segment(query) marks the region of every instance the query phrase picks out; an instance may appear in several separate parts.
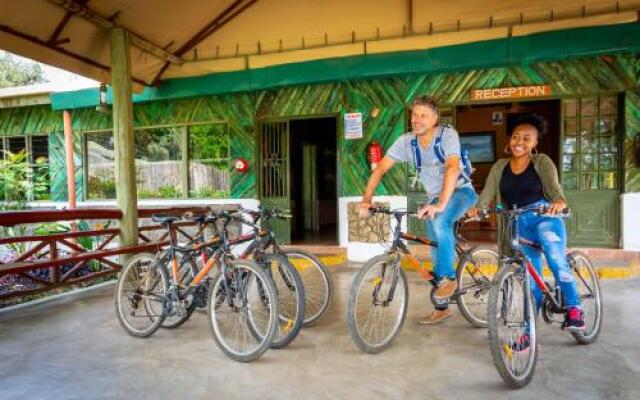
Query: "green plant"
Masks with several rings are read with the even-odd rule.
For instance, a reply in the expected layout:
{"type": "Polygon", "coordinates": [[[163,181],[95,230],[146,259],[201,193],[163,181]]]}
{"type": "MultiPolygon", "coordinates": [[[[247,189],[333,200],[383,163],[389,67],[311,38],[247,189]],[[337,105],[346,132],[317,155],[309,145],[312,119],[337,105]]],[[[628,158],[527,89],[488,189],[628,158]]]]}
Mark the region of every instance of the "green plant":
{"type": "Polygon", "coordinates": [[[89,176],[89,180],[88,184],[89,188],[89,198],[94,199],[112,199],[116,197],[116,188],[115,179],[104,175],[103,176],[97,175],[89,176]]]}
{"type": "Polygon", "coordinates": [[[170,185],[165,185],[158,188],[158,194],[160,198],[178,198],[182,197],[182,193],[181,188],[176,186],[170,185]]]}
{"type": "MultiPolygon", "coordinates": [[[[13,210],[26,209],[28,201],[45,197],[48,191],[48,168],[44,165],[38,165],[34,168],[28,164],[28,154],[23,150],[16,153],[4,150],[5,157],[0,162],[0,189],[2,189],[2,203],[0,203],[0,210],[13,210]],[[42,170],[47,170],[44,174],[42,170]]],[[[35,161],[38,164],[46,164],[46,158],[41,158],[35,161]]]]}

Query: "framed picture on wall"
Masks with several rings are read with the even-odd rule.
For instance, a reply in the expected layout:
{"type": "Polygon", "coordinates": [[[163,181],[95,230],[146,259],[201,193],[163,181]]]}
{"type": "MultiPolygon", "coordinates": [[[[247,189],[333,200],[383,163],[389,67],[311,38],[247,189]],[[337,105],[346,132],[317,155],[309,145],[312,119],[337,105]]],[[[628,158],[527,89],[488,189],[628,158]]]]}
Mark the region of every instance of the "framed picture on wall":
{"type": "Polygon", "coordinates": [[[468,151],[470,161],[473,163],[492,163],[496,160],[495,151],[495,131],[484,131],[480,132],[460,133],[460,139],[461,147],[468,151]]]}

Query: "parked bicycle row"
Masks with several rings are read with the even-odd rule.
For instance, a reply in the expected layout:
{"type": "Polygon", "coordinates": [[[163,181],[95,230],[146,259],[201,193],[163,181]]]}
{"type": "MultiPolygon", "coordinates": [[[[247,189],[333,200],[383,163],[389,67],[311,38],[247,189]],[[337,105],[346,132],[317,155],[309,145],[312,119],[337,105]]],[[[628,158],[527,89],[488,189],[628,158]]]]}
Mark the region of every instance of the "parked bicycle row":
{"type": "Polygon", "coordinates": [[[247,362],[258,358],[269,348],[283,348],[293,341],[303,326],[313,325],[325,315],[333,300],[333,284],[326,267],[316,256],[302,250],[281,247],[269,225],[269,220],[288,218],[287,213],[263,208],[257,211],[244,209],[218,212],[190,217],[199,227],[197,233],[189,243],[177,243],[175,232],[172,226],[180,217],[153,215],[153,221],[162,224],[169,233],[169,246],[157,254],[139,254],[129,261],[119,276],[115,300],[118,319],[125,330],[133,336],[148,337],[161,327],[169,329],[176,328],[187,322],[197,307],[206,310],[214,340],[223,352],[236,361],[247,362]],[[252,233],[230,238],[227,229],[232,220],[248,226],[252,233]],[[233,248],[242,244],[247,245],[239,256],[234,255],[233,248]]]}

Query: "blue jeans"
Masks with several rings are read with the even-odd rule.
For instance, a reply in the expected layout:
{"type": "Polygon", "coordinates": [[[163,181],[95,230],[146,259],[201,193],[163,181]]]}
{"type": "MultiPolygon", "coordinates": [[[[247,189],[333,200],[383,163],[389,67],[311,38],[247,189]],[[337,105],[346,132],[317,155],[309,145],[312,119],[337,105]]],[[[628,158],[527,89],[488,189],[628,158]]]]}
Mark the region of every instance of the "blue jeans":
{"type": "MultiPolygon", "coordinates": [[[[575,278],[569,266],[566,256],[566,232],[564,222],[558,217],[538,215],[534,212],[527,212],[518,219],[518,231],[521,237],[529,241],[536,243],[541,246],[542,251],[533,247],[525,245],[521,247],[523,252],[530,260],[541,278],[543,273],[542,254],[543,252],[548,264],[561,291],[565,307],[580,307],[580,299],[575,278]]],[[[531,284],[538,311],[542,303],[543,294],[532,279],[531,284]]],[[[545,201],[540,204],[549,205],[545,201]]]]}
{"type": "MultiPolygon", "coordinates": [[[[434,273],[439,278],[445,277],[451,279],[455,279],[456,272],[454,267],[455,255],[455,240],[453,229],[453,224],[467,212],[476,202],[478,196],[472,188],[468,187],[463,187],[455,189],[445,208],[441,213],[438,213],[434,219],[428,219],[426,224],[429,239],[437,243],[437,247],[431,247],[431,253],[434,265],[434,273]]],[[[434,200],[433,204],[438,200],[434,200]]]]}

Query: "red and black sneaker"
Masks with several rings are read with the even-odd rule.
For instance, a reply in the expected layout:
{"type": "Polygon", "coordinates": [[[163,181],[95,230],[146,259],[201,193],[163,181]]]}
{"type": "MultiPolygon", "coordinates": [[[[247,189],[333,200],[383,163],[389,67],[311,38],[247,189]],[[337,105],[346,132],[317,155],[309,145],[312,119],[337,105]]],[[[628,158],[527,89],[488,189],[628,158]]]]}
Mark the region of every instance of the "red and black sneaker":
{"type": "Polygon", "coordinates": [[[567,315],[565,324],[564,329],[571,332],[575,332],[584,331],[585,329],[584,315],[582,310],[577,307],[572,307],[567,310],[567,315]]]}
{"type": "Polygon", "coordinates": [[[521,353],[529,351],[530,347],[530,337],[528,333],[525,333],[520,336],[516,342],[511,344],[511,350],[517,353],[521,353]]]}

